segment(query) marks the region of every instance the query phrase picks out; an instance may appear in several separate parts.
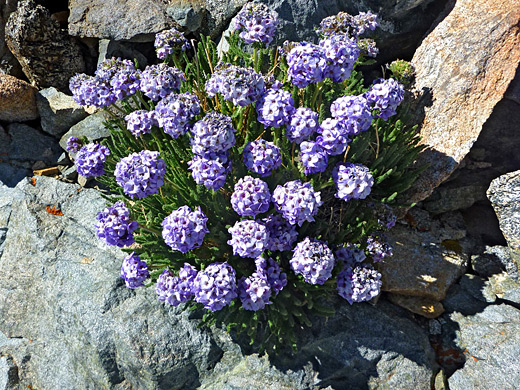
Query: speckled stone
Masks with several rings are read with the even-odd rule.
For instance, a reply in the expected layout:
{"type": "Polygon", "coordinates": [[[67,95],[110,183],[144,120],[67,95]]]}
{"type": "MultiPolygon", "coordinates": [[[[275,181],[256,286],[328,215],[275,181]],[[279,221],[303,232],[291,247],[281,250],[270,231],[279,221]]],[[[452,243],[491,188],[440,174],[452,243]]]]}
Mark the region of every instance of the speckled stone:
{"type": "Polygon", "coordinates": [[[21,122],[35,119],[39,117],[39,115],[36,103],[36,97],[37,89],[26,82],[5,74],[0,73],[0,120],[10,122],[21,122]]]}

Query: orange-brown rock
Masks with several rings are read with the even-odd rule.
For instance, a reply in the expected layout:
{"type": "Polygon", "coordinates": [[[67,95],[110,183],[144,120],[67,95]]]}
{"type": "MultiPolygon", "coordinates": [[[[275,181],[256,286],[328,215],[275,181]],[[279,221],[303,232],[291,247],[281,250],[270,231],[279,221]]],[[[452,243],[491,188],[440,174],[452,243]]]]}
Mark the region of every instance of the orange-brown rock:
{"type": "Polygon", "coordinates": [[[416,81],[415,92],[419,97],[414,108],[415,118],[420,124],[420,133],[423,143],[429,147],[420,157],[420,162],[431,165],[421,176],[409,195],[410,201],[419,201],[429,196],[435,187],[448,178],[469,151],[496,105],[502,98],[513,77],[520,61],[520,0],[457,0],[452,10],[433,30],[423,41],[414,56],[412,62],[416,69],[416,81]]]}
{"type": "Polygon", "coordinates": [[[39,115],[36,103],[36,97],[37,89],[26,82],[5,74],[0,73],[0,120],[11,122],[21,122],[38,118],[39,115]]]}

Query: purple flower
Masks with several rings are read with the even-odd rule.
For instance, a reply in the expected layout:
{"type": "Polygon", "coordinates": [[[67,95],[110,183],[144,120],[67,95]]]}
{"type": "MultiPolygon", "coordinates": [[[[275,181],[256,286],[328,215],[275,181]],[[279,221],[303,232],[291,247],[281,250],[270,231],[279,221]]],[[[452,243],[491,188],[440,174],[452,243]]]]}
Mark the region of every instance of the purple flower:
{"type": "Polygon", "coordinates": [[[135,67],[132,61],[118,58],[111,58],[100,63],[95,73],[96,77],[110,84],[111,91],[118,100],[120,100],[128,96],[136,93],[139,88],[140,82],[140,72],[135,67]]]}
{"type": "Polygon", "coordinates": [[[286,182],[283,186],[278,185],[273,194],[272,199],[276,209],[292,225],[298,224],[300,227],[305,221],[314,222],[313,216],[317,214],[318,208],[322,203],[320,193],[313,190],[312,186],[309,182],[303,183],[299,180],[286,182]]]}
{"type": "Polygon", "coordinates": [[[257,268],[256,272],[261,274],[267,277],[267,281],[271,289],[271,292],[277,295],[287,284],[287,276],[282,270],[280,266],[276,261],[271,258],[266,259],[262,257],[258,257],[255,262],[257,268]]]}
{"type": "Polygon", "coordinates": [[[286,129],[286,135],[288,139],[292,142],[299,144],[303,141],[309,139],[319,127],[318,118],[318,114],[310,109],[305,107],[300,107],[295,110],[286,129]]]}
{"type": "Polygon", "coordinates": [[[207,113],[204,118],[195,123],[192,130],[191,144],[193,153],[201,156],[210,153],[220,153],[225,152],[236,143],[234,134],[236,131],[233,127],[231,118],[212,110],[211,112],[207,113]]]}
{"type": "Polygon", "coordinates": [[[304,167],[304,171],[305,175],[323,172],[327,169],[328,157],[327,153],[323,147],[319,143],[312,141],[305,141],[300,144],[300,156],[301,162],[304,167]]]}
{"type": "Polygon", "coordinates": [[[400,104],[404,98],[404,87],[394,79],[391,78],[387,80],[381,79],[375,80],[369,90],[364,94],[372,110],[375,117],[379,117],[385,120],[396,114],[396,109],[400,104]]]}
{"type": "Polygon", "coordinates": [[[318,35],[324,37],[328,37],[336,35],[341,35],[345,34],[352,37],[352,24],[354,20],[353,16],[345,12],[340,12],[336,15],[333,15],[325,18],[320,22],[320,26],[317,30],[318,35]]]}
{"type": "Polygon", "coordinates": [[[138,153],[134,153],[122,159],[116,165],[114,174],[117,182],[123,189],[123,192],[130,197],[141,199],[149,195],[158,193],[160,188],[164,183],[163,179],[166,172],[166,165],[163,159],[159,158],[159,152],[144,150],[138,153]]]}
{"type": "Polygon", "coordinates": [[[327,65],[323,48],[317,45],[306,42],[300,42],[299,44],[293,47],[287,55],[287,63],[289,67],[287,73],[292,83],[300,88],[305,88],[307,85],[323,81],[325,77],[325,72],[327,65]]]}
{"type": "Polygon", "coordinates": [[[171,67],[162,62],[161,64],[148,66],[141,74],[140,90],[150,99],[156,101],[167,96],[171,93],[180,90],[181,82],[185,80],[185,76],[183,72],[176,68],[171,67]]]}
{"type": "Polygon", "coordinates": [[[273,39],[278,23],[278,16],[277,12],[270,10],[267,5],[260,3],[246,3],[234,19],[234,29],[240,31],[240,37],[248,44],[259,42],[265,44],[269,44],[273,39]]]}
{"type": "Polygon", "coordinates": [[[233,299],[237,297],[236,274],[234,269],[228,263],[213,263],[198,273],[193,283],[194,300],[204,305],[205,308],[214,311],[220,310],[225,306],[230,304],[233,299]]]}
{"type": "Polygon", "coordinates": [[[377,16],[370,11],[366,12],[361,12],[353,18],[352,26],[353,26],[356,36],[362,35],[366,30],[374,30],[378,27],[377,16]]]}
{"type": "Polygon", "coordinates": [[[271,297],[271,289],[269,283],[265,274],[257,271],[247,278],[241,278],[238,288],[240,300],[241,300],[243,308],[246,310],[256,311],[265,308],[265,305],[270,304],[269,298],[271,297]]]}
{"type": "Polygon", "coordinates": [[[204,238],[205,234],[209,232],[206,225],[208,219],[198,206],[193,212],[190,207],[185,205],[175,210],[163,220],[162,225],[163,229],[162,234],[165,243],[174,250],[184,253],[201,246],[204,238]]]}
{"type": "Polygon", "coordinates": [[[216,191],[222,187],[225,183],[228,172],[232,170],[231,161],[228,155],[224,153],[217,154],[213,153],[203,156],[194,155],[192,160],[188,162],[189,170],[191,170],[193,178],[198,185],[203,185],[209,189],[216,191]]]}
{"type": "Polygon", "coordinates": [[[293,252],[293,256],[289,262],[295,274],[303,276],[305,282],[316,285],[317,284],[323,285],[332,275],[332,271],[334,267],[335,261],[333,253],[328,247],[326,242],[324,242],[306,237],[304,240],[297,244],[293,252]]]}
{"type": "Polygon", "coordinates": [[[355,302],[361,302],[368,301],[379,295],[382,283],[381,280],[381,274],[368,265],[361,265],[354,268],[346,267],[338,274],[337,281],[337,290],[339,295],[348,301],[351,305],[355,302]]]}
{"type": "Polygon", "coordinates": [[[146,134],[150,133],[153,126],[158,124],[156,118],[155,111],[137,110],[125,116],[125,121],[127,121],[127,130],[131,132],[135,137],[146,134]]]}
{"type": "Polygon", "coordinates": [[[76,155],[75,162],[78,174],[85,177],[97,177],[101,176],[105,173],[104,168],[104,163],[106,159],[110,154],[109,149],[105,146],[100,144],[90,143],[83,146],[76,155]]]}
{"type": "Polygon", "coordinates": [[[347,243],[342,245],[337,248],[335,252],[336,258],[339,262],[342,262],[344,266],[354,267],[358,263],[363,262],[366,258],[364,251],[356,245],[351,243],[347,243]]]}
{"type": "Polygon", "coordinates": [[[138,255],[134,255],[134,251],[123,260],[121,271],[121,278],[125,279],[126,288],[134,289],[139,287],[144,286],[144,282],[149,276],[149,274],[146,262],[142,261],[138,255]]]}
{"type": "Polygon", "coordinates": [[[81,148],[83,146],[83,142],[77,137],[73,136],[67,140],[66,150],[73,153],[77,153],[81,148]]]}
{"type": "Polygon", "coordinates": [[[378,224],[383,227],[387,229],[390,229],[394,227],[396,223],[397,218],[393,212],[393,211],[392,207],[391,207],[386,204],[380,204],[378,208],[376,209],[376,213],[378,220],[378,224]]]}
{"type": "Polygon", "coordinates": [[[392,246],[388,243],[383,235],[375,236],[377,235],[371,235],[367,240],[367,252],[371,255],[374,262],[380,262],[386,258],[393,255],[393,250],[392,246]]]}
{"type": "Polygon", "coordinates": [[[267,241],[266,248],[271,251],[284,251],[291,250],[294,242],[296,241],[298,234],[296,230],[296,226],[289,223],[279,214],[271,215],[263,219],[263,223],[266,227],[269,233],[269,240],[267,241]]]}
{"type": "Polygon", "coordinates": [[[166,58],[170,54],[174,53],[176,49],[177,50],[187,51],[191,46],[187,39],[185,38],[183,33],[173,28],[161,32],[156,34],[155,39],[154,45],[156,49],[157,58],[162,59],[166,58]]]}
{"type": "Polygon", "coordinates": [[[225,63],[219,63],[210,78],[206,83],[205,88],[209,97],[213,97],[218,93],[222,94],[223,98],[228,101],[232,101],[234,105],[246,106],[258,100],[265,93],[265,82],[263,77],[260,73],[255,72],[253,68],[245,68],[225,63]]]}
{"type": "Polygon", "coordinates": [[[272,172],[280,167],[282,162],[280,149],[271,142],[260,139],[248,143],[244,148],[243,153],[243,160],[248,170],[258,174],[263,177],[269,176],[272,172]]]}
{"type": "Polygon", "coordinates": [[[252,220],[244,220],[242,221],[237,221],[232,228],[231,226],[228,230],[232,237],[232,238],[226,242],[233,247],[233,254],[242,257],[246,257],[257,258],[264,250],[269,238],[269,233],[264,225],[252,220]]]}
{"type": "Polygon", "coordinates": [[[322,136],[317,137],[317,142],[325,151],[328,155],[337,155],[341,154],[345,151],[350,139],[348,135],[347,129],[343,123],[336,119],[327,118],[321,124],[318,131],[322,136]]]}
{"type": "Polygon", "coordinates": [[[275,83],[272,88],[268,90],[256,104],[256,108],[259,122],[263,124],[266,128],[270,126],[277,128],[290,123],[291,117],[295,110],[294,105],[294,101],[290,93],[281,89],[279,83],[275,83]]]}
{"type": "Polygon", "coordinates": [[[357,44],[356,39],[350,38],[346,35],[335,35],[320,41],[320,45],[323,49],[327,65],[325,71],[325,77],[331,79],[335,82],[341,82],[349,78],[355,62],[356,62],[360,54],[360,50],[357,44]]]}
{"type": "Polygon", "coordinates": [[[379,51],[374,40],[369,38],[364,38],[366,39],[359,39],[357,43],[361,53],[363,55],[374,58],[378,55],[379,51]]]}
{"type": "Polygon", "coordinates": [[[71,78],[69,84],[69,88],[73,94],[73,98],[78,105],[87,106],[105,107],[114,103],[117,99],[116,95],[114,94],[108,81],[100,79],[99,77],[88,76],[84,74],[77,74],[71,78]]]}
{"type": "Polygon", "coordinates": [[[349,135],[356,135],[363,131],[369,130],[372,120],[372,113],[368,101],[362,96],[344,96],[335,100],[330,107],[332,117],[341,122],[349,135]]]}
{"type": "Polygon", "coordinates": [[[135,241],[132,233],[138,228],[138,222],[130,220],[130,214],[129,210],[125,205],[123,201],[118,201],[112,206],[105,209],[97,214],[97,221],[95,225],[97,237],[102,240],[108,245],[122,247],[132,245],[135,241]]]}
{"type": "Polygon", "coordinates": [[[238,181],[235,185],[233,193],[231,197],[231,204],[234,210],[241,216],[246,216],[255,217],[257,214],[266,212],[269,208],[271,196],[267,183],[257,178],[246,176],[238,181]]]}
{"type": "Polygon", "coordinates": [[[333,179],[337,187],[337,192],[335,196],[340,199],[347,201],[351,199],[365,199],[370,194],[374,181],[373,177],[369,170],[366,166],[360,164],[346,163],[339,163],[334,169],[332,173],[333,179]]]}
{"type": "Polygon", "coordinates": [[[200,114],[200,102],[197,96],[187,93],[183,93],[181,94],[171,94],[159,101],[155,109],[156,116],[159,126],[163,129],[165,133],[175,138],[186,133],[192,126],[191,122],[196,116],[200,114]]]}
{"type": "Polygon", "coordinates": [[[193,286],[194,288],[194,281],[198,273],[195,267],[187,263],[186,262],[179,272],[179,276],[175,276],[169,269],[165,269],[159,277],[157,281],[156,290],[155,288],[159,300],[173,306],[177,306],[188,301],[194,297],[193,286]]]}

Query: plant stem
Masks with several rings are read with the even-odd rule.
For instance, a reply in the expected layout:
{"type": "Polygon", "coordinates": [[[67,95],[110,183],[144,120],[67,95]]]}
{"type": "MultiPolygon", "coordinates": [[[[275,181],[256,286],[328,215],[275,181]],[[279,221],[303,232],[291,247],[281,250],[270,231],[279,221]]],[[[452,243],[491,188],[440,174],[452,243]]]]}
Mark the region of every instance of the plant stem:
{"type": "Polygon", "coordinates": [[[139,224],[139,228],[145,231],[155,234],[160,237],[162,236],[162,232],[159,231],[155,229],[144,226],[139,224]]]}

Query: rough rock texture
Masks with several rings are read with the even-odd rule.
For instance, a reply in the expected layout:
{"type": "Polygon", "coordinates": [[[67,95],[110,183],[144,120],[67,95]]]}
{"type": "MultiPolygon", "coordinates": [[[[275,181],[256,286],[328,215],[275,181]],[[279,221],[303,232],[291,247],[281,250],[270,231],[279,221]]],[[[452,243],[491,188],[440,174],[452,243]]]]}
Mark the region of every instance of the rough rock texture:
{"type": "Polygon", "coordinates": [[[500,274],[494,275],[489,279],[488,283],[489,287],[492,292],[496,297],[508,302],[512,302],[520,305],[520,282],[506,273],[502,273],[500,274]]]}
{"type": "Polygon", "coordinates": [[[387,297],[391,302],[408,310],[412,312],[420,315],[426,318],[435,318],[439,316],[444,313],[444,308],[442,304],[436,300],[431,299],[422,297],[412,296],[407,296],[398,294],[394,294],[388,293],[387,297]]]}
{"type": "Polygon", "coordinates": [[[18,182],[26,176],[30,175],[35,164],[41,168],[54,165],[62,151],[56,139],[26,125],[17,123],[13,123],[7,127],[7,131],[0,127],[0,181],[6,185],[11,187],[15,186],[18,182]]]}
{"type": "Polygon", "coordinates": [[[509,247],[495,246],[491,247],[487,246],[483,253],[478,254],[471,257],[471,266],[474,272],[481,276],[486,277],[501,273],[505,271],[514,277],[518,277],[518,272],[517,268],[511,259],[509,247]]]}
{"type": "Polygon", "coordinates": [[[18,9],[10,15],[6,28],[6,39],[8,47],[21,64],[24,73],[35,86],[42,88],[53,86],[58,89],[64,91],[68,89],[69,79],[76,73],[84,72],[85,65],[79,45],[61,29],[58,22],[51,18],[49,11],[32,0],[24,0],[19,3],[18,9]]]}
{"type": "Polygon", "coordinates": [[[388,236],[389,242],[393,247],[393,256],[378,264],[378,269],[382,273],[383,291],[410,296],[417,296],[439,301],[444,298],[449,287],[464,273],[467,263],[467,255],[448,248],[445,241],[440,242],[438,237],[434,236],[431,232],[420,232],[405,226],[398,225],[389,231],[388,236]]]}
{"type": "Polygon", "coordinates": [[[61,147],[66,150],[66,145],[69,138],[73,136],[80,137],[86,136],[89,141],[96,141],[109,136],[111,132],[102,124],[105,120],[105,114],[101,111],[87,117],[70,128],[68,132],[62,136],[59,142],[61,147]]]}
{"type": "Polygon", "coordinates": [[[38,110],[40,114],[42,130],[56,137],[60,137],[74,125],[88,116],[84,109],[74,101],[72,97],[60,92],[52,87],[39,91],[36,97],[38,110]]]}
{"type": "Polygon", "coordinates": [[[513,0],[505,3],[500,0],[483,1],[461,0],[456,2],[453,9],[424,40],[415,53],[412,62],[416,69],[416,82],[415,89],[420,98],[416,101],[414,123],[422,123],[420,133],[423,143],[429,147],[420,157],[420,163],[427,163],[431,166],[424,172],[409,193],[411,201],[418,201],[424,199],[443,181],[451,174],[469,151],[497,103],[501,100],[509,84],[514,77],[520,58],[520,0],[513,0]]]}
{"type": "Polygon", "coordinates": [[[487,194],[494,208],[499,220],[500,228],[506,239],[511,252],[511,258],[520,269],[520,170],[499,177],[492,182],[488,190],[487,194]]]}
{"type": "Polygon", "coordinates": [[[39,115],[36,103],[35,93],[36,94],[38,90],[26,82],[18,79],[12,76],[0,73],[0,120],[11,122],[18,122],[30,120],[38,118],[39,115]]]}
{"type": "Polygon", "coordinates": [[[154,34],[164,29],[176,26],[188,31],[193,31],[197,30],[213,37],[219,36],[229,21],[245,2],[245,0],[213,0],[209,1],[193,0],[189,1],[173,0],[169,1],[157,0],[94,0],[70,0],[69,5],[70,12],[69,21],[69,31],[72,36],[104,38],[118,40],[131,39],[141,41],[153,41],[154,34]]]}
{"type": "Polygon", "coordinates": [[[302,334],[302,351],[294,357],[280,355],[276,361],[254,355],[244,356],[241,347],[219,328],[197,329],[197,320],[189,319],[188,313],[174,308],[166,308],[157,301],[153,289],[127,290],[118,274],[123,254],[118,248],[108,247],[95,237],[93,223],[96,214],[106,204],[98,192],[39,176],[34,187],[28,180],[13,188],[0,187],[0,229],[8,228],[0,261],[0,302],[0,333],[0,355],[14,360],[18,374],[20,390],[31,386],[37,389],[184,389],[301,389],[342,388],[377,389],[389,388],[429,390],[437,368],[426,333],[400,310],[381,300],[376,307],[366,304],[350,306],[342,300],[336,316],[327,320],[317,319],[315,328],[302,334]],[[49,214],[45,209],[49,204],[63,211],[63,216],[49,214]]]}
{"type": "Polygon", "coordinates": [[[5,26],[9,16],[15,9],[19,0],[4,0],[0,2],[0,73],[8,74],[17,77],[21,77],[23,73],[20,65],[16,59],[8,49],[5,40],[5,26]]]}
{"type": "Polygon", "coordinates": [[[466,317],[458,312],[450,315],[451,320],[455,321],[459,327],[456,342],[461,349],[467,351],[468,356],[463,368],[455,372],[448,380],[450,390],[467,390],[490,389],[515,390],[520,387],[520,370],[518,364],[518,357],[520,353],[520,310],[503,304],[487,306],[481,313],[466,317]]]}

